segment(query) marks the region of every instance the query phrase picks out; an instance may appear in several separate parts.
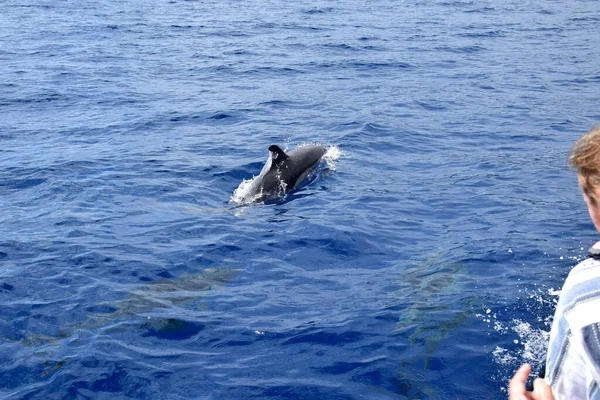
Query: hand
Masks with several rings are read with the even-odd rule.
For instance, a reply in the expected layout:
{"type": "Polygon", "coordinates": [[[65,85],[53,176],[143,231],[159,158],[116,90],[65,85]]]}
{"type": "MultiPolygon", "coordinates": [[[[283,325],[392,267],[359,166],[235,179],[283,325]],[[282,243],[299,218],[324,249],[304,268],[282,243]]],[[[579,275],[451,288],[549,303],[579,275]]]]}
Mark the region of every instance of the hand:
{"type": "Polygon", "coordinates": [[[528,364],[523,364],[517,371],[509,383],[509,396],[510,400],[553,400],[553,397],[551,387],[545,383],[544,379],[538,378],[534,381],[534,392],[527,392],[525,385],[532,367],[528,364]]]}

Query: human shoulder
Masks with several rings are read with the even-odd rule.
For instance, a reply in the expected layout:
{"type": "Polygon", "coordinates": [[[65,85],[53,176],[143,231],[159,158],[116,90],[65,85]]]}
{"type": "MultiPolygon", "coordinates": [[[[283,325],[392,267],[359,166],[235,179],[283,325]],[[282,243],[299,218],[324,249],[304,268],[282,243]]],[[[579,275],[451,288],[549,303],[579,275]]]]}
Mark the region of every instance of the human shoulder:
{"type": "Polygon", "coordinates": [[[600,277],[600,242],[596,242],[588,251],[588,258],[587,258],[576,265],[570,272],[563,286],[561,296],[564,295],[564,292],[569,291],[583,283],[593,280],[597,277],[600,277]]]}
{"type": "Polygon", "coordinates": [[[580,263],[572,269],[567,278],[561,292],[557,311],[564,315],[567,320],[572,331],[583,327],[591,323],[597,323],[600,319],[596,310],[600,309],[600,252],[597,257],[592,252],[595,246],[599,246],[598,242],[590,251],[590,257],[580,263]]]}

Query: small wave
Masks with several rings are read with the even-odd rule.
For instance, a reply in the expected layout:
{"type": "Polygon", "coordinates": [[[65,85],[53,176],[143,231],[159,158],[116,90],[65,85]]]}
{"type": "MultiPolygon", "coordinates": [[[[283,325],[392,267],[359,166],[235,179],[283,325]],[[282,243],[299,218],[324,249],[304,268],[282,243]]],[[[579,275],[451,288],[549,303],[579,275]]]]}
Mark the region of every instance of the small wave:
{"type": "Polygon", "coordinates": [[[418,101],[418,99],[415,103],[424,109],[430,111],[445,111],[447,108],[443,105],[442,105],[440,101],[432,100],[428,100],[428,102],[422,101],[418,101]]]}
{"type": "Polygon", "coordinates": [[[288,76],[294,74],[305,74],[305,71],[295,68],[285,67],[258,66],[260,67],[256,67],[245,69],[247,70],[240,71],[240,73],[250,75],[267,75],[271,77],[275,75],[280,76],[278,75],[288,76]]]}
{"type": "Polygon", "coordinates": [[[63,100],[69,100],[68,96],[58,93],[41,93],[34,97],[20,98],[4,99],[0,100],[0,105],[5,106],[27,104],[36,104],[53,102],[63,100]]]}
{"type": "Polygon", "coordinates": [[[173,29],[178,30],[186,30],[194,28],[194,26],[189,24],[185,25],[172,24],[170,27],[173,29]]]}
{"type": "Polygon", "coordinates": [[[327,7],[325,8],[314,8],[306,10],[303,11],[304,14],[311,15],[325,14],[328,13],[333,12],[335,9],[331,7],[327,7]]]}
{"type": "Polygon", "coordinates": [[[474,2],[470,1],[447,1],[439,3],[440,6],[449,7],[455,7],[470,6],[474,5],[474,2]]]}
{"type": "Polygon", "coordinates": [[[223,112],[218,112],[220,113],[215,113],[215,114],[209,117],[209,119],[215,120],[219,120],[229,118],[232,116],[228,114],[223,112]]]}
{"type": "Polygon", "coordinates": [[[348,65],[358,69],[381,69],[385,68],[400,69],[407,69],[413,67],[409,64],[404,62],[388,61],[390,62],[353,62],[348,65]]]}
{"type": "Polygon", "coordinates": [[[465,33],[457,35],[457,36],[461,37],[470,38],[488,38],[499,37],[504,36],[502,31],[500,30],[490,30],[492,31],[480,32],[475,32],[465,33]]]}
{"type": "Polygon", "coordinates": [[[325,44],[324,43],[323,48],[336,50],[349,51],[355,51],[359,50],[358,48],[344,43],[335,44],[331,43],[329,44],[325,44]]]}
{"type": "Polygon", "coordinates": [[[473,9],[467,10],[465,10],[464,13],[488,13],[495,12],[496,10],[495,8],[491,7],[484,7],[480,8],[473,9]]]}
{"type": "Polygon", "coordinates": [[[461,46],[457,47],[445,46],[440,46],[435,49],[443,52],[447,52],[455,54],[470,54],[478,52],[483,51],[486,49],[482,47],[477,45],[473,45],[471,46],[461,46]]]}
{"type": "Polygon", "coordinates": [[[570,18],[569,21],[574,22],[596,22],[600,21],[600,17],[596,16],[586,16],[584,17],[578,17],[570,18]]]}
{"type": "Polygon", "coordinates": [[[34,187],[44,183],[47,179],[39,178],[27,178],[25,179],[18,179],[8,180],[2,183],[0,183],[0,187],[4,187],[8,189],[26,189],[34,187]]]}

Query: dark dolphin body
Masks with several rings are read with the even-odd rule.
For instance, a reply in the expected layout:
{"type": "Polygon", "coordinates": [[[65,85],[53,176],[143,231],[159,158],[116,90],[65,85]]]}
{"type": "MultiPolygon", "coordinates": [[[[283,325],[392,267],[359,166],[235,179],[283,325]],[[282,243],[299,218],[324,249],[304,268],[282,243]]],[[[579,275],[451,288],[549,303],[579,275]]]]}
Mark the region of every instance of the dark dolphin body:
{"type": "Polygon", "coordinates": [[[324,147],[317,145],[308,145],[297,148],[286,154],[278,145],[272,145],[268,148],[271,154],[270,165],[267,163],[258,177],[253,182],[245,198],[250,201],[259,202],[270,200],[282,197],[297,187],[310,173],[319,162],[326,152],[324,147]]]}

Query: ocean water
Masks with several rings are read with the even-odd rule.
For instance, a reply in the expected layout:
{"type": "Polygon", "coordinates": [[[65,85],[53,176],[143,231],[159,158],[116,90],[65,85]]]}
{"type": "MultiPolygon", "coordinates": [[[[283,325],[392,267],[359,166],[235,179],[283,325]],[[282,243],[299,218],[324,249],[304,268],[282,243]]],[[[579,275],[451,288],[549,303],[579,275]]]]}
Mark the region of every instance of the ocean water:
{"type": "Polygon", "coordinates": [[[3,0],[0,9],[0,398],[14,399],[504,399],[508,379],[523,361],[541,367],[557,294],[567,274],[597,238],[565,157],[575,138],[600,121],[600,9],[596,1],[452,1],[209,1],[3,0]],[[319,143],[338,152],[309,185],[277,202],[239,206],[231,201],[235,189],[260,172],[272,143],[291,149],[306,143],[319,143]]]}

